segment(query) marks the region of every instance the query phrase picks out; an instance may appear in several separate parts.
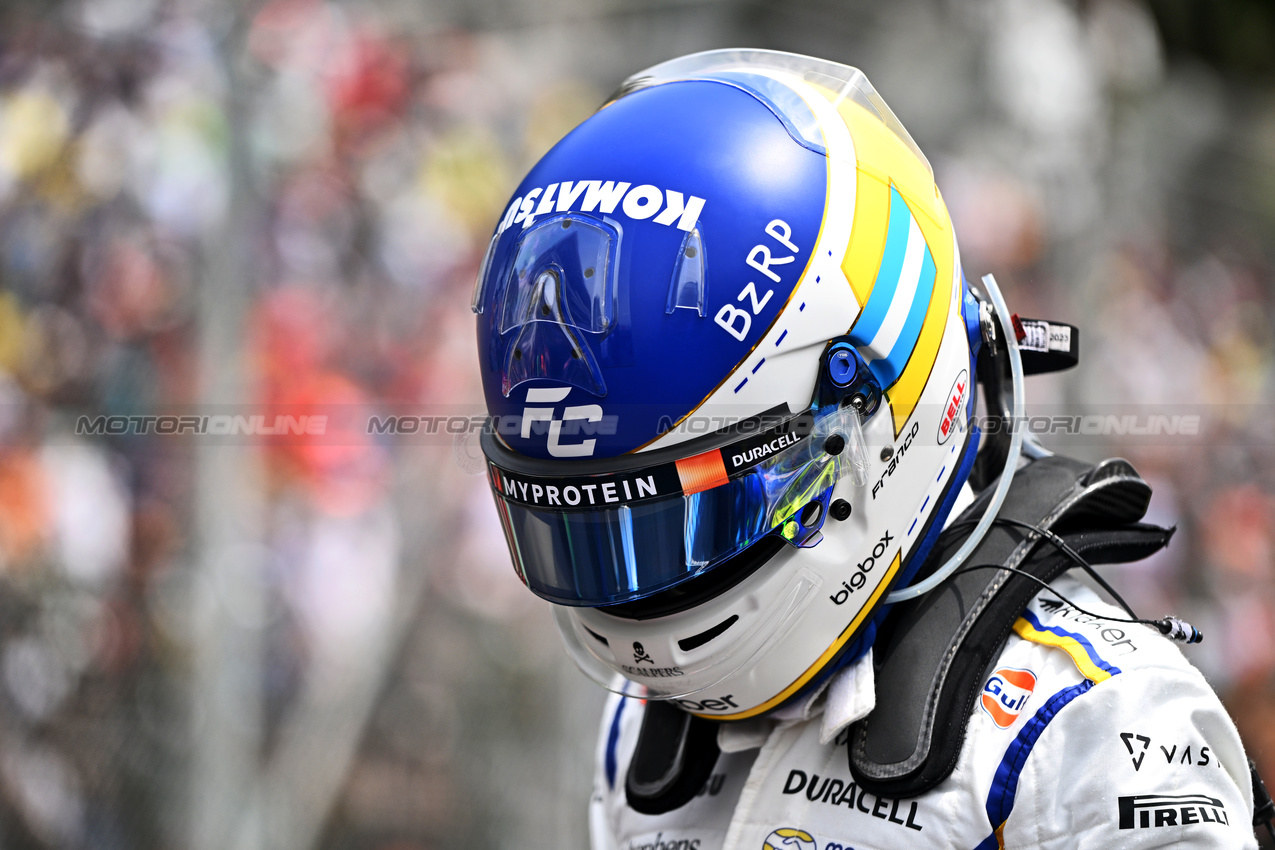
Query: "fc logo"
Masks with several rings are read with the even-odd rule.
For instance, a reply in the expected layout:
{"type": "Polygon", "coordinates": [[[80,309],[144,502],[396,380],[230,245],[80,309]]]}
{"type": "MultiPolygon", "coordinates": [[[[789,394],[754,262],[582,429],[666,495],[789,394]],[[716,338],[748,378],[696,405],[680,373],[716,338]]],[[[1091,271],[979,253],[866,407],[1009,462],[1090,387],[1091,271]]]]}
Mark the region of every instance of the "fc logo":
{"type": "MultiPolygon", "coordinates": [[[[596,439],[586,439],[576,443],[564,444],[560,442],[564,422],[582,422],[596,423],[603,419],[603,410],[599,405],[593,404],[566,407],[559,419],[555,412],[555,407],[533,407],[529,405],[547,403],[553,405],[563,400],[570,393],[571,387],[528,388],[526,400],[528,406],[524,409],[521,422],[521,438],[526,439],[531,437],[532,424],[536,422],[548,422],[547,450],[552,457],[588,457],[593,455],[596,439]]],[[[568,428],[569,433],[577,433],[579,427],[577,423],[568,428]]]]}

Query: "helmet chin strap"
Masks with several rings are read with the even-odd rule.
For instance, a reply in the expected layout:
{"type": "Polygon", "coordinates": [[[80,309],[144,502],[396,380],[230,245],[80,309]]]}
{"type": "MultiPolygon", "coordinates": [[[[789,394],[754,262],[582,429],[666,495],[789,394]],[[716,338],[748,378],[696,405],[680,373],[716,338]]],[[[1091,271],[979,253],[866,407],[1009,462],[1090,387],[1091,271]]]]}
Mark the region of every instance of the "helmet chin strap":
{"type": "Polygon", "coordinates": [[[1013,401],[1010,426],[1012,436],[1004,466],[992,498],[975,528],[960,548],[944,565],[923,581],[909,587],[892,592],[885,599],[885,604],[893,604],[918,597],[934,589],[959,568],[976,548],[992,525],[1003,503],[1012,482],[1023,445],[1023,429],[1017,426],[1024,416],[1024,373],[1017,338],[1009,320],[1010,313],[993,276],[989,274],[982,277],[982,281],[994,305],[998,322],[1005,337],[1011,371],[1013,401]]]}

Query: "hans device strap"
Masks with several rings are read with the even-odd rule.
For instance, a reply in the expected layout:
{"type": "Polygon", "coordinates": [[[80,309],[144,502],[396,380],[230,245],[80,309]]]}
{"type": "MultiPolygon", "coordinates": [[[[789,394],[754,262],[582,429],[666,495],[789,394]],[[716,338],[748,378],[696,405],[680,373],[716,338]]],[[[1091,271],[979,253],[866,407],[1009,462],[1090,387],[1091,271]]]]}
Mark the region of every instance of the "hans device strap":
{"type": "MultiPolygon", "coordinates": [[[[876,708],[852,728],[848,757],[853,778],[872,794],[904,799],[925,793],[943,781],[956,766],[979,688],[1023,609],[1040,589],[1029,578],[1001,570],[959,571],[932,592],[898,606],[886,622],[876,644],[876,708]]],[[[999,517],[1025,522],[1054,532],[1092,564],[1126,562],[1144,558],[1167,545],[1173,531],[1141,523],[1152,491],[1127,461],[1115,459],[1093,466],[1065,457],[1049,456],[1018,470],[999,517]]],[[[1074,561],[1030,531],[998,522],[967,561],[971,564],[999,564],[1020,569],[1048,583],[1074,566],[1074,561]]],[[[969,531],[968,518],[978,518],[989,494],[986,490],[940,539],[923,570],[945,562],[969,531]]]]}
{"type": "Polygon", "coordinates": [[[687,713],[670,702],[647,701],[636,747],[627,773],[625,789],[629,807],[640,814],[657,815],[677,809],[693,798],[709,779],[720,753],[717,741],[719,723],[687,713]]]}

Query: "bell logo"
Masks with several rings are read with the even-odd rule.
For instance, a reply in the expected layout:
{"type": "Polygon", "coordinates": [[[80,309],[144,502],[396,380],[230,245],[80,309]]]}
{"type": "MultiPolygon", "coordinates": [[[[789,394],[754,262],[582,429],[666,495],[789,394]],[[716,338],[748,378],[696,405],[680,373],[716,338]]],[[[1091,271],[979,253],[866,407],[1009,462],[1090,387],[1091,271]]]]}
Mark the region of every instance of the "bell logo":
{"type": "MultiPolygon", "coordinates": [[[[597,404],[572,406],[565,408],[560,419],[556,416],[555,407],[530,407],[534,403],[540,404],[547,403],[553,405],[563,400],[571,391],[571,387],[553,387],[549,388],[529,388],[521,421],[521,438],[530,439],[533,422],[549,422],[547,449],[551,456],[564,458],[593,456],[596,439],[586,439],[576,443],[560,443],[564,422],[572,421],[599,422],[603,416],[603,409],[597,404]]],[[[578,432],[578,425],[572,425],[570,433],[578,432]]]]}
{"type": "Polygon", "coordinates": [[[958,425],[958,417],[964,405],[965,397],[969,382],[967,370],[962,370],[954,382],[945,402],[938,429],[938,441],[940,445],[946,442],[958,425]]]}
{"type": "Polygon", "coordinates": [[[1015,722],[1032,693],[1037,680],[1036,675],[1029,670],[1004,667],[995,671],[985,685],[980,698],[981,708],[999,728],[1007,729],[1015,722]]]}

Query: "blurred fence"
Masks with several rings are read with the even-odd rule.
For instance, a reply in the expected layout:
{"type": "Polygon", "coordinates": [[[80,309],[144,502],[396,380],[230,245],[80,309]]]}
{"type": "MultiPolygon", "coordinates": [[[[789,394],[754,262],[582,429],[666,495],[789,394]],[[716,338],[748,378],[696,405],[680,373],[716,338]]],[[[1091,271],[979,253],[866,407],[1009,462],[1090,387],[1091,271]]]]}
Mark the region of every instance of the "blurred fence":
{"type": "Polygon", "coordinates": [[[472,448],[446,429],[399,438],[356,427],[334,437],[328,422],[405,411],[444,418],[482,412],[467,295],[492,226],[524,170],[632,71],[684,52],[742,44],[803,52],[863,67],[930,157],[957,226],[968,276],[995,271],[1016,309],[1083,327],[1082,367],[1072,374],[1031,380],[1029,413],[1043,420],[1077,416],[1075,428],[1044,425],[1043,442],[1086,457],[1127,455],[1156,487],[1152,519],[1180,527],[1169,552],[1112,575],[1138,609],[1186,615],[1209,635],[1192,657],[1223,693],[1269,778],[1275,776],[1275,471],[1271,263],[1275,242],[1275,23],[1261,4],[1050,0],[908,0],[904,2],[417,2],[89,0],[0,8],[0,848],[377,848],[582,846],[599,693],[565,661],[546,609],[516,581],[472,448]],[[1191,433],[1147,432],[1159,416],[1196,417],[1191,433]]]}

